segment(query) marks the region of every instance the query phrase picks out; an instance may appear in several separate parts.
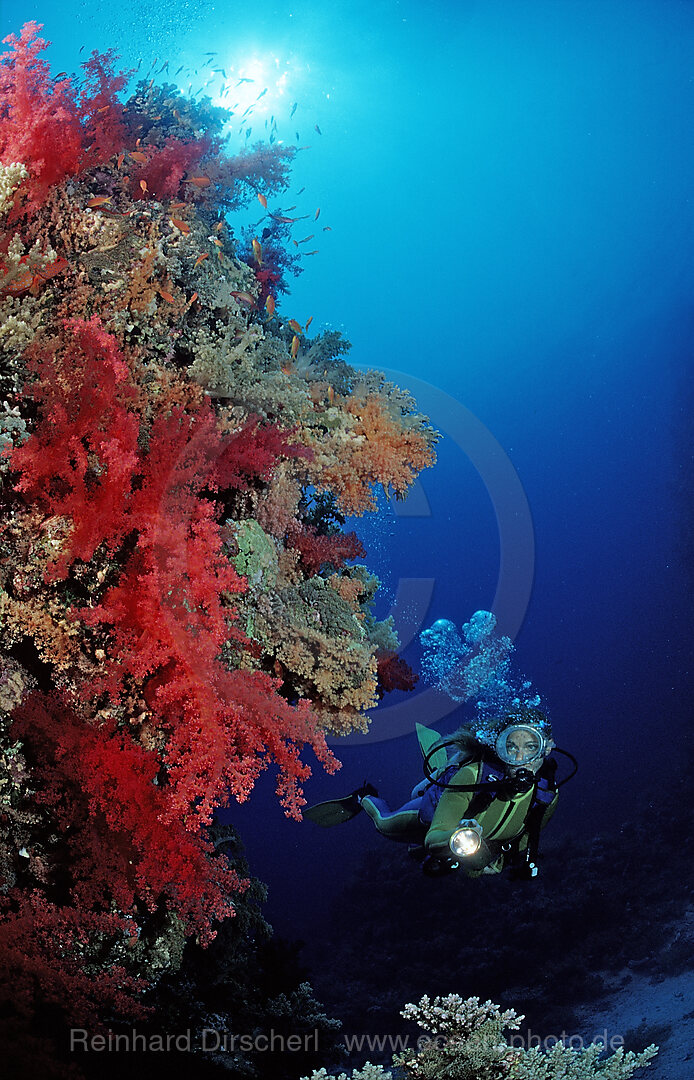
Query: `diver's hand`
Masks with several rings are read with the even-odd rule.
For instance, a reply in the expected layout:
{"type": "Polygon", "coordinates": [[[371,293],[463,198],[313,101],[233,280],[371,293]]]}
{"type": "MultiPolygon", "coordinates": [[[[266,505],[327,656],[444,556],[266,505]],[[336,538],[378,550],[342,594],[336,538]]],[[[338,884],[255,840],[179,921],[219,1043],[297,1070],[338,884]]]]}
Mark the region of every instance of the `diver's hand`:
{"type": "Polygon", "coordinates": [[[460,863],[453,858],[428,854],[421,863],[423,872],[428,876],[437,877],[446,875],[459,869],[460,863]]]}

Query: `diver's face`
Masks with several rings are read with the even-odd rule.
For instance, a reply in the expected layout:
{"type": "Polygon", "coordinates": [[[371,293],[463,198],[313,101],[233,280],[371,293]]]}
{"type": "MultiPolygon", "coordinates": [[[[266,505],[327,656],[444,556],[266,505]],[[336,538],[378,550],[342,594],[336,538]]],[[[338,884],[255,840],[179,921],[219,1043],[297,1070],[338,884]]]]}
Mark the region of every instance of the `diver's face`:
{"type": "Polygon", "coordinates": [[[527,763],[538,755],[540,748],[539,740],[530,732],[526,732],[521,730],[510,733],[506,740],[505,745],[508,759],[511,764],[516,763],[527,763]]]}
{"type": "Polygon", "coordinates": [[[507,774],[513,776],[521,769],[534,773],[540,768],[544,757],[542,740],[538,733],[530,729],[522,728],[508,730],[506,734],[502,735],[497,747],[499,753],[505,764],[507,774]]]}

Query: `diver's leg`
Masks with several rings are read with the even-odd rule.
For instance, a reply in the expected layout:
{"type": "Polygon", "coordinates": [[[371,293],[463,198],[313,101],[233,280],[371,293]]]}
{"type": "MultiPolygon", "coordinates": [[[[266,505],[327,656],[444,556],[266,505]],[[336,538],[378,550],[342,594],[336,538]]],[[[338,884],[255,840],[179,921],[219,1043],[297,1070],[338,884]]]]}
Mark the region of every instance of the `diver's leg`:
{"type": "Polygon", "coordinates": [[[420,798],[411,800],[395,811],[390,810],[385,800],[375,796],[365,796],[361,801],[361,806],[373,822],[378,831],[383,835],[393,840],[410,843],[415,842],[420,839],[427,826],[422,825],[419,819],[420,798]]]}

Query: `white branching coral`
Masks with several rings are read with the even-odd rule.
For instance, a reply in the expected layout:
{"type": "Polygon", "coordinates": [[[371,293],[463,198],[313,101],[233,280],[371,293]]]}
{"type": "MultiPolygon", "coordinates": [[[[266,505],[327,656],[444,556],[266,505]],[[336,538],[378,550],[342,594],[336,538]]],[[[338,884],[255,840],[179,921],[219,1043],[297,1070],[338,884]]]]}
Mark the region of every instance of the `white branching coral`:
{"type": "Polygon", "coordinates": [[[24,164],[16,162],[5,165],[0,164],[0,216],[2,216],[10,210],[13,205],[14,195],[21,182],[29,176],[28,172],[24,164]]]}
{"type": "Polygon", "coordinates": [[[22,443],[27,436],[25,423],[19,412],[18,407],[10,408],[7,401],[3,401],[0,413],[0,473],[8,470],[8,463],[3,451],[12,447],[13,443],[22,443]]]}
{"type": "Polygon", "coordinates": [[[629,1080],[637,1069],[646,1067],[658,1052],[654,1044],[637,1054],[620,1048],[607,1060],[599,1060],[604,1050],[603,1044],[593,1044],[584,1049],[576,1049],[557,1043],[550,1050],[542,1051],[535,1047],[528,1051],[522,1051],[523,1056],[517,1062],[514,1080],[593,1080],[598,1077],[602,1080],[629,1080]]]}
{"type": "Polygon", "coordinates": [[[639,1054],[620,1049],[608,1059],[602,1058],[603,1044],[593,1044],[583,1049],[576,1049],[557,1042],[549,1049],[529,1048],[508,1043],[504,1035],[504,1030],[518,1030],[523,1017],[511,1009],[504,1012],[489,1000],[481,1004],[478,997],[463,999],[457,994],[431,1000],[425,995],[417,1005],[407,1004],[400,1015],[414,1021],[431,1036],[429,1042],[418,1041],[418,1051],[407,1051],[393,1059],[395,1064],[416,1080],[438,1080],[442,1077],[454,1077],[458,1080],[500,1080],[507,1077],[517,1080],[609,1080],[629,1080],[635,1071],[648,1065],[658,1051],[652,1044],[639,1054]]]}
{"type": "Polygon", "coordinates": [[[506,1030],[517,1030],[525,1017],[511,1009],[502,1012],[489,1000],[481,1004],[478,997],[463,999],[460,995],[453,994],[442,997],[437,996],[433,1001],[425,994],[417,1005],[407,1004],[400,1014],[406,1019],[413,1020],[425,1031],[433,1036],[443,1036],[448,1035],[459,1040],[470,1038],[483,1025],[493,1020],[506,1030]]]}
{"type": "Polygon", "coordinates": [[[40,325],[41,315],[37,300],[31,296],[27,296],[20,299],[9,296],[0,303],[0,351],[20,353],[31,343],[40,325]]]}
{"type": "Polygon", "coordinates": [[[504,1029],[517,1030],[524,1017],[511,1009],[501,1012],[498,1006],[489,1001],[481,1003],[478,997],[463,998],[453,994],[431,1000],[426,994],[417,1005],[407,1004],[400,1014],[406,1019],[413,1020],[428,1034],[429,1039],[418,1039],[418,1050],[408,1050],[396,1057],[393,1062],[416,1080],[431,1080],[435,1077],[454,1076],[459,1080],[497,1080],[515,1075],[513,1071],[521,1051],[511,1048],[504,1037],[504,1029]]]}
{"type": "MultiPolygon", "coordinates": [[[[503,1031],[517,1031],[524,1017],[511,1009],[504,1011],[489,1000],[481,1003],[478,997],[463,998],[455,994],[431,999],[426,995],[416,1004],[407,1004],[400,1014],[406,1019],[415,1021],[426,1034],[417,1040],[416,1047],[395,1056],[393,1062],[397,1075],[424,1080],[558,1080],[629,1080],[636,1071],[647,1066],[658,1052],[654,1044],[639,1053],[618,1049],[611,1057],[603,1058],[604,1046],[599,1042],[578,1050],[555,1041],[549,1049],[526,1049],[518,1035],[509,1044],[503,1031]]],[[[381,1067],[366,1063],[362,1070],[354,1070],[351,1080],[389,1080],[392,1075],[381,1067]]],[[[334,1078],[323,1069],[301,1080],[350,1080],[345,1072],[334,1078]]]]}
{"type": "Polygon", "coordinates": [[[353,1070],[351,1078],[344,1072],[336,1076],[327,1073],[325,1069],[313,1072],[310,1077],[302,1077],[301,1080],[391,1080],[392,1075],[391,1072],[384,1070],[382,1066],[373,1064],[366,1062],[362,1068],[353,1070]]]}

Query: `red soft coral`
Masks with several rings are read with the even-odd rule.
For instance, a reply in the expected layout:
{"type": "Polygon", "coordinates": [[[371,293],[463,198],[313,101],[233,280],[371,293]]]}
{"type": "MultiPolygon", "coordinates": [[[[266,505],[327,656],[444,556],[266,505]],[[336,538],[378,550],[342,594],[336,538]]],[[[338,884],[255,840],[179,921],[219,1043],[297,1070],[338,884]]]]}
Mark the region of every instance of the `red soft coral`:
{"type": "Polygon", "coordinates": [[[267,480],[278,456],[312,458],[312,451],[299,443],[290,444],[291,432],[282,430],[272,425],[261,426],[259,418],[252,413],[238,430],[229,436],[214,466],[214,477],[220,488],[247,489],[252,478],[267,480]]]}
{"type": "Polygon", "coordinates": [[[29,369],[37,378],[29,391],[39,405],[41,420],[33,437],[11,454],[11,468],[21,473],[15,489],[50,515],[69,517],[74,525],[69,550],[57,558],[51,572],[54,579],[64,578],[75,557],[87,562],[102,541],[113,552],[130,525],[124,512],[138,455],[139,418],[133,411],[138,395],[130,380],[130,372],[113,338],[103,330],[96,316],[89,321],[75,319],[66,322],[67,336],[61,341],[53,340],[32,350],[29,369]]]}
{"type": "Polygon", "coordinates": [[[231,598],[246,586],[224,553],[214,494],[269,478],[278,456],[296,452],[287,434],[253,420],[224,437],[210,402],[160,411],[148,421],[145,398],[113,337],[95,319],[66,321],[64,339],[45,340],[32,354],[32,394],[39,410],[33,434],[9,456],[17,493],[43,512],[66,519],[73,527],[47,576],[54,585],[98,552],[110,555],[111,586],[91,594],[88,606],[67,610],[86,642],[98,635],[100,667],[75,665],[66,692],[26,697],[13,714],[12,737],[20,740],[31,769],[35,803],[47,816],[69,878],[63,881],[66,911],[95,913],[120,912],[122,933],[129,930],[122,913],[171,908],[189,931],[208,941],[215,921],[233,913],[233,896],[243,884],[213,852],[204,829],[218,805],[247,798],[260,772],[273,760],[279,768],[278,795],[288,814],[299,817],[302,785],[310,770],[299,757],[306,744],[329,769],[337,767],[307,701],[289,702],[279,694],[279,681],[264,673],[230,669],[221,657],[244,638],[236,628],[231,598]]]}
{"type": "MultiPolygon", "coordinates": [[[[98,606],[77,613],[85,624],[109,628],[109,658],[102,677],[83,687],[89,697],[105,692],[117,699],[128,675],[142,683],[152,676],[157,680],[156,690],[145,688],[154,726],[165,733],[168,790],[173,815],[190,815],[191,828],[209,820],[213,809],[228,789],[240,800],[246,797],[270,753],[280,765],[283,797],[289,813],[298,813],[297,783],[308,774],[296,755],[296,744],[311,743],[321,760],[330,760],[322,738],[314,733],[312,714],[300,704],[292,707],[278,695],[274,682],[261,674],[229,672],[217,658],[224,641],[240,637],[223,597],[246,588],[221,550],[221,537],[212,503],[199,496],[209,485],[240,479],[238,460],[229,474],[226,446],[217,433],[211,407],[207,404],[191,417],[178,408],[154,421],[141,484],[133,494],[127,516],[139,539],[118,584],[107,592],[98,606]]],[[[262,450],[256,472],[270,470],[269,435],[258,444],[262,450]]],[[[243,464],[248,471],[253,467],[251,454],[243,464]]]]}
{"type": "Polygon", "coordinates": [[[132,197],[136,200],[146,197],[154,197],[161,200],[179,198],[184,177],[194,168],[198,168],[202,159],[211,152],[211,140],[204,138],[189,142],[183,142],[173,137],[169,137],[161,149],[147,150],[150,155],[147,162],[133,174],[132,197]],[[147,188],[142,189],[141,184],[143,180],[147,188]]]}
{"type": "Polygon", "coordinates": [[[66,322],[67,340],[37,349],[31,365],[37,380],[31,391],[40,408],[34,435],[10,455],[10,466],[20,474],[15,489],[47,513],[70,519],[73,531],[47,575],[53,582],[65,577],[76,559],[88,561],[99,546],[118,560],[117,582],[94,605],[74,612],[74,617],[108,637],[108,653],[100,674],[81,685],[80,700],[95,702],[99,694],[119,703],[130,679],[143,688],[149,678],[157,678],[157,691],[150,697],[152,731],[160,732],[166,748],[167,789],[171,818],[189,815],[193,829],[207,820],[228,789],[241,800],[272,754],[280,766],[282,794],[289,813],[298,813],[298,782],[307,775],[296,754],[296,745],[311,743],[322,760],[330,760],[322,738],[313,732],[313,717],[303,705],[291,706],[278,695],[274,682],[259,674],[229,672],[218,657],[225,642],[241,639],[227,598],[246,587],[224,554],[215,503],[205,494],[220,489],[245,488],[255,479],[268,478],[278,456],[302,452],[289,443],[290,434],[252,419],[226,438],[221,435],[209,400],[187,412],[180,405],[156,416],[146,434],[147,450],[141,449],[137,390],[114,340],[95,319],[66,322]]]}
{"type": "Polygon", "coordinates": [[[90,936],[115,939],[127,934],[127,923],[121,916],[48,903],[44,895],[38,892],[20,894],[13,891],[0,899],[0,966],[13,976],[0,982],[0,1008],[3,1013],[28,1018],[47,1003],[55,1010],[61,1010],[72,1023],[88,1024],[97,1030],[100,1026],[99,1010],[106,1005],[109,1015],[143,1016],[146,1010],[136,1003],[135,995],[145,987],[144,981],[128,975],[122,966],[116,964],[96,975],[85,973],[80,954],[90,936]]]}
{"type": "Polygon", "coordinates": [[[213,920],[233,915],[232,895],[245,885],[223,860],[208,859],[213,847],[202,833],[186,827],[185,817],[173,809],[170,788],[157,782],[162,763],[156,751],[138,744],[111,719],[98,725],[86,724],[65,699],[56,693],[46,696],[34,693],[14,713],[12,735],[21,739],[32,766],[32,777],[37,784],[36,803],[51,808],[55,833],[54,850],[60,850],[71,875],[64,881],[75,909],[108,911],[112,900],[117,910],[129,913],[138,902],[153,910],[162,902],[173,908],[189,930],[209,938],[213,920]]]}
{"type": "Polygon", "coordinates": [[[300,553],[302,563],[309,574],[315,574],[325,567],[338,569],[348,560],[366,557],[366,551],[355,533],[339,533],[329,536],[318,534],[315,528],[306,526],[302,532],[298,532],[290,536],[290,545],[300,553]]]}
{"type": "Polygon", "coordinates": [[[0,56],[0,160],[4,165],[16,161],[23,163],[29,171],[27,209],[32,210],[41,206],[49,187],[78,171],[83,149],[83,133],[70,79],[51,80],[49,65],[38,55],[47,48],[48,43],[38,35],[42,25],[29,21],[23,27],[19,38],[12,34],[3,40],[11,49],[0,56]]]}
{"type": "Polygon", "coordinates": [[[414,689],[419,677],[403,659],[393,652],[384,651],[377,654],[378,695],[379,699],[387,693],[396,689],[404,691],[410,691],[414,689]]]}
{"type": "Polygon", "coordinates": [[[122,107],[115,96],[125,85],[126,75],[114,75],[112,52],[101,56],[95,52],[84,65],[86,82],[78,102],[71,79],[52,80],[48,63],[39,56],[50,44],[38,36],[43,24],[28,22],[23,26],[20,36],[11,35],[2,40],[11,48],[0,56],[0,163],[22,162],[30,173],[20,192],[26,196],[26,202],[17,199],[10,218],[15,220],[24,209],[30,213],[40,208],[50,187],[84,168],[104,162],[121,148],[125,137],[122,107]]]}
{"type": "Polygon", "coordinates": [[[80,113],[86,146],[81,163],[82,169],[106,162],[112,156],[118,153],[126,144],[128,135],[124,120],[124,109],[116,97],[126,86],[129,73],[115,73],[115,54],[110,50],[104,54],[99,54],[95,51],[82,66],[85,73],[84,82],[80,98],[80,113]]]}

